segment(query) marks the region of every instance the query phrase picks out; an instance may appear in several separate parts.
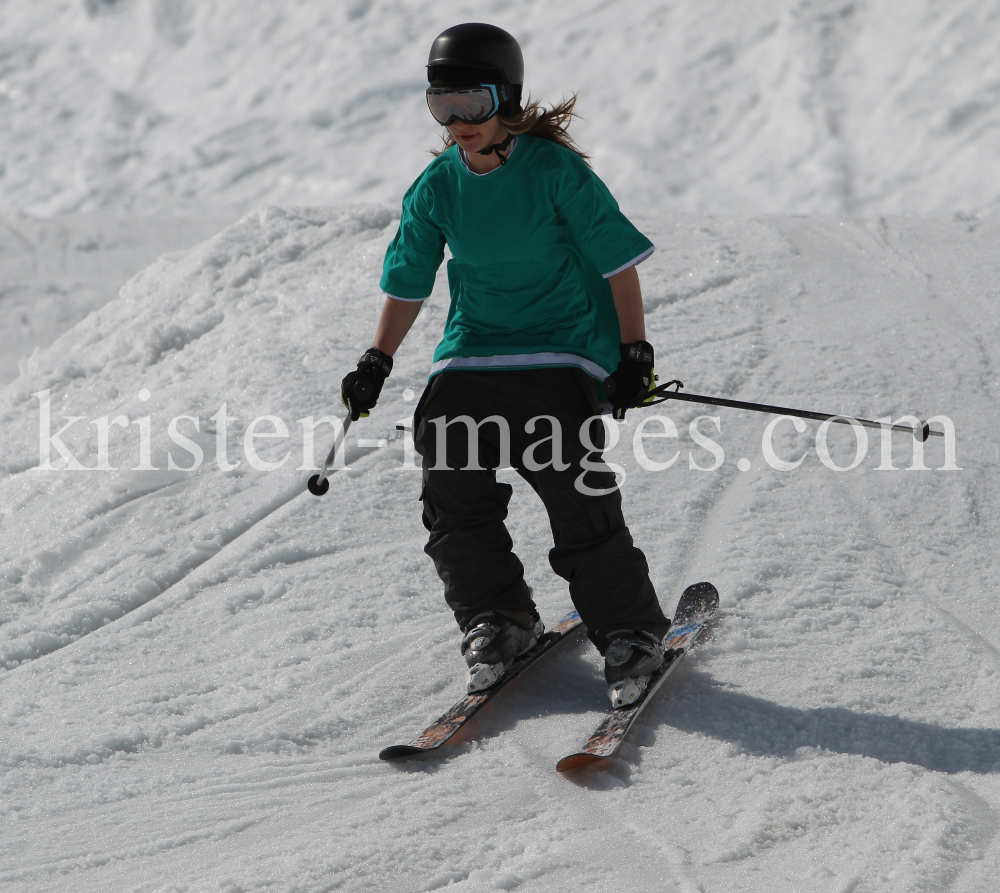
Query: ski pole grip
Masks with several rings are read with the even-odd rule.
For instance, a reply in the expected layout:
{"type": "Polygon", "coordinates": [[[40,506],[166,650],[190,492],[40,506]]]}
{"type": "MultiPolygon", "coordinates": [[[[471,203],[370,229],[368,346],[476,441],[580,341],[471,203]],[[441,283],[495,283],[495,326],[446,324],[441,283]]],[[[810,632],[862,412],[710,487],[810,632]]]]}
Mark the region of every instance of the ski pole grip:
{"type": "Polygon", "coordinates": [[[359,400],[365,400],[372,394],[373,385],[371,381],[364,378],[359,378],[355,383],[353,389],[353,396],[359,400]]]}

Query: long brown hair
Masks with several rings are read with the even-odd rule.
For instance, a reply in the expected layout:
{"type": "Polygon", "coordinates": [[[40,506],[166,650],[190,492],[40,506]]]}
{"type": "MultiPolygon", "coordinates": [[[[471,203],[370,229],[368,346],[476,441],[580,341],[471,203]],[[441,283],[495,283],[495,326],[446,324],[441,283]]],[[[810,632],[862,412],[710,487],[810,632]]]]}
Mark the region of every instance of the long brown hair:
{"type": "MultiPolygon", "coordinates": [[[[523,110],[515,117],[499,117],[500,122],[509,133],[517,135],[525,133],[546,139],[574,152],[589,164],[589,157],[574,142],[567,132],[572,118],[579,117],[574,110],[578,95],[574,93],[570,98],[566,99],[547,110],[529,96],[523,110]]],[[[430,151],[436,156],[441,154],[456,143],[453,138],[446,129],[443,135],[443,145],[438,149],[430,151]]]]}

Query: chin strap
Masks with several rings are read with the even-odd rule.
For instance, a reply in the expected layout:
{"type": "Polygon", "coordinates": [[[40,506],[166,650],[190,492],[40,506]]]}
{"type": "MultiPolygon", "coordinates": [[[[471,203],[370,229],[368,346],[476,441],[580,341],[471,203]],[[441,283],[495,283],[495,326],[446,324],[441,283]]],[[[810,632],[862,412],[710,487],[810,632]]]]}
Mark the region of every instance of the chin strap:
{"type": "Polygon", "coordinates": [[[496,153],[501,166],[506,165],[506,158],[499,153],[506,150],[514,139],[516,135],[510,133],[502,142],[493,144],[493,145],[483,150],[479,150],[477,154],[485,156],[496,153]]]}

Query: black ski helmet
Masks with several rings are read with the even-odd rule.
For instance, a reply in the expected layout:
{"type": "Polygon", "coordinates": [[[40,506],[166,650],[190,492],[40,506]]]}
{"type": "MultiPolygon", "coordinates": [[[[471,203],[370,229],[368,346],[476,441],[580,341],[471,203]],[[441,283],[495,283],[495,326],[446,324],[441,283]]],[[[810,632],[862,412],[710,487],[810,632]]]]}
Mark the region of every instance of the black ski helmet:
{"type": "Polygon", "coordinates": [[[427,64],[428,81],[432,86],[447,87],[468,86],[474,83],[489,83],[497,85],[500,99],[499,113],[503,118],[519,114],[523,82],[523,59],[520,47],[513,36],[496,26],[480,23],[466,23],[454,26],[442,32],[433,42],[427,64]]]}

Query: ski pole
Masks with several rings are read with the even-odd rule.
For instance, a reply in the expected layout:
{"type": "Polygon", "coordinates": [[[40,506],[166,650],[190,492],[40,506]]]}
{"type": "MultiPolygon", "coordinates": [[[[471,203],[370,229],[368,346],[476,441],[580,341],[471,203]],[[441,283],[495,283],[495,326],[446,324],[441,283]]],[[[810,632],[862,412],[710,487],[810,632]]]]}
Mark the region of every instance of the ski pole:
{"type": "MultiPolygon", "coordinates": [[[[891,424],[836,414],[831,414],[749,402],[679,392],[683,385],[679,380],[673,380],[652,390],[650,394],[660,398],[639,406],[655,405],[670,400],[675,400],[734,408],[767,413],[805,418],[822,421],[830,421],[843,424],[858,424],[872,428],[905,431],[924,443],[929,436],[943,436],[943,432],[930,429],[929,424],[925,422],[913,427],[905,425],[891,424]],[[676,390],[670,390],[671,386],[676,386],[676,390]]],[[[609,382],[614,383],[609,379],[604,382],[606,391],[609,382]]]]}
{"type": "Polygon", "coordinates": [[[343,423],[342,429],[337,436],[320,473],[309,478],[307,486],[310,493],[316,496],[323,496],[329,489],[328,473],[335,461],[338,452],[352,423],[352,419],[348,416],[343,423]]]}
{"type": "MultiPolygon", "coordinates": [[[[337,436],[320,473],[309,478],[307,485],[309,492],[316,496],[323,496],[329,489],[328,474],[345,439],[352,422],[352,418],[349,414],[344,421],[341,430],[337,436]]],[[[355,382],[353,389],[353,395],[359,399],[365,399],[371,392],[372,384],[362,379],[355,382]]]]}

